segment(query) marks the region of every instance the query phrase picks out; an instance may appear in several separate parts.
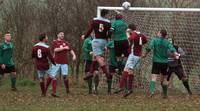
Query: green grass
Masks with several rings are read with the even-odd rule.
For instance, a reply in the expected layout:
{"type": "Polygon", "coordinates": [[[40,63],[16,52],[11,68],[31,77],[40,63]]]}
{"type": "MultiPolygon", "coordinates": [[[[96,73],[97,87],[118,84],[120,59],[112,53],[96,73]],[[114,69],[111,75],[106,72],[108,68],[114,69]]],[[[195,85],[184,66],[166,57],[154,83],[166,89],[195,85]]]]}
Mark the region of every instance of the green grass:
{"type": "Polygon", "coordinates": [[[40,97],[39,86],[37,82],[33,82],[28,80],[18,81],[18,92],[14,92],[10,91],[9,80],[6,80],[0,88],[0,111],[199,111],[200,105],[200,99],[198,95],[194,95],[190,97],[178,93],[178,94],[171,96],[167,99],[162,99],[159,94],[153,98],[147,98],[144,93],[134,92],[129,98],[125,99],[118,95],[107,96],[104,89],[100,89],[100,93],[98,96],[94,95],[87,95],[87,89],[84,85],[76,86],[71,86],[71,91],[72,93],[68,95],[64,93],[63,85],[62,87],[59,84],[58,91],[60,94],[61,98],[54,98],[50,96],[50,89],[47,96],[48,97],[40,97]]]}

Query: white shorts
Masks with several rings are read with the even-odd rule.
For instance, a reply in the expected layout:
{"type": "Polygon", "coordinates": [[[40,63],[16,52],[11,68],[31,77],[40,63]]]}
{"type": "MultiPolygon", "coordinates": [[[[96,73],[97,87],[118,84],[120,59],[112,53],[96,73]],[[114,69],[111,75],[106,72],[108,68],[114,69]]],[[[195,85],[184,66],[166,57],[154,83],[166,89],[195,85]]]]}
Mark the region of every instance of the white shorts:
{"type": "Polygon", "coordinates": [[[126,68],[133,70],[137,69],[138,67],[139,69],[140,61],[140,57],[138,56],[136,56],[131,53],[131,55],[130,53],[127,61],[125,67],[126,68]]]}
{"type": "Polygon", "coordinates": [[[68,65],[66,64],[55,64],[57,65],[52,65],[52,66],[49,72],[49,75],[54,78],[54,76],[55,78],[59,70],[62,72],[60,73],[65,76],[66,75],[68,75],[68,65]]]}

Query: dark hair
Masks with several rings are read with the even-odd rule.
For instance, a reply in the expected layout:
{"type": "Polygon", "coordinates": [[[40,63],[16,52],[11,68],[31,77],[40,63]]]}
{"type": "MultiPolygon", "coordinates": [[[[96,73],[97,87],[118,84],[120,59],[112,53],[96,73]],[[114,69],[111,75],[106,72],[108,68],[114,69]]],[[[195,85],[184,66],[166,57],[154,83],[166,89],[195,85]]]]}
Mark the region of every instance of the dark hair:
{"type": "Polygon", "coordinates": [[[132,30],[136,30],[136,25],[134,24],[129,24],[128,28],[132,30]]]}
{"type": "Polygon", "coordinates": [[[64,31],[59,31],[58,30],[57,35],[62,32],[64,33],[64,31]]]}
{"type": "Polygon", "coordinates": [[[10,34],[10,31],[6,31],[5,34],[10,34]]]}
{"type": "Polygon", "coordinates": [[[160,32],[163,38],[164,36],[164,39],[167,35],[167,33],[166,29],[162,29],[161,31],[160,29],[160,32]]]}
{"type": "Polygon", "coordinates": [[[108,14],[109,10],[103,9],[101,11],[101,16],[104,17],[108,14]]]}
{"type": "Polygon", "coordinates": [[[47,34],[43,33],[39,35],[39,41],[42,41],[46,38],[47,34]]]}
{"type": "Polygon", "coordinates": [[[119,20],[123,18],[123,15],[119,13],[117,15],[116,13],[115,19],[118,20],[119,20]]]}

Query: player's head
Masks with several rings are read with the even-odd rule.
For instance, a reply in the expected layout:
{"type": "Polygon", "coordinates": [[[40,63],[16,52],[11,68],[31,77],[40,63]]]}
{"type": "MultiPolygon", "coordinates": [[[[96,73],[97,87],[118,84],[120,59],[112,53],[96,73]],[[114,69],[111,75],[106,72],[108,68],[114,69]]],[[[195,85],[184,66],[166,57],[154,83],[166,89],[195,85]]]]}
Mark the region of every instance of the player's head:
{"type": "Polygon", "coordinates": [[[64,38],[64,32],[63,31],[59,31],[57,34],[58,39],[59,39],[63,40],[64,38]]]}
{"type": "Polygon", "coordinates": [[[164,29],[163,29],[159,31],[157,35],[160,37],[166,38],[167,34],[167,31],[164,29]]]}
{"type": "Polygon", "coordinates": [[[136,29],[136,25],[134,24],[129,24],[128,29],[132,30],[130,31],[135,31],[136,29]]]}
{"type": "Polygon", "coordinates": [[[47,34],[43,33],[39,35],[39,41],[42,42],[48,42],[48,38],[47,34]]]}
{"type": "Polygon", "coordinates": [[[101,17],[106,17],[107,14],[108,16],[109,10],[103,9],[102,9],[101,12],[101,17]]]}
{"type": "Polygon", "coordinates": [[[123,18],[123,15],[119,13],[117,13],[115,17],[116,20],[119,20],[123,18]]]}
{"type": "Polygon", "coordinates": [[[11,36],[10,32],[6,32],[4,35],[4,38],[6,42],[10,42],[11,40],[11,36]]]}

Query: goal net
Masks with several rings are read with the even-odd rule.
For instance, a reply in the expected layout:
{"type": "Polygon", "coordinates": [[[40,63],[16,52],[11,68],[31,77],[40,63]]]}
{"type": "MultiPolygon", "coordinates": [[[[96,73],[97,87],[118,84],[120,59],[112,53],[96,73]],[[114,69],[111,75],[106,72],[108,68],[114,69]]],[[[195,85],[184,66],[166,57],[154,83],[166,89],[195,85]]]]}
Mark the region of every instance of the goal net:
{"type": "MultiPolygon", "coordinates": [[[[185,51],[186,55],[181,58],[184,69],[184,71],[188,76],[189,74],[189,82],[191,86],[192,91],[195,92],[200,91],[200,19],[199,21],[200,15],[200,9],[190,8],[136,8],[132,7],[128,10],[125,10],[121,7],[98,7],[97,16],[99,16],[102,9],[106,9],[110,10],[110,13],[109,18],[111,21],[115,19],[115,15],[120,12],[123,16],[125,18],[123,18],[128,24],[132,23],[136,24],[137,28],[137,30],[141,32],[147,36],[149,41],[153,37],[154,37],[156,32],[163,28],[167,30],[168,34],[167,38],[168,37],[173,38],[175,39],[177,45],[181,47],[185,51]]],[[[150,54],[150,56],[142,60],[142,64],[139,70],[137,71],[136,76],[134,83],[134,87],[137,89],[143,89],[147,92],[149,84],[148,83],[150,78],[151,72],[152,62],[151,58],[152,54],[150,54]]],[[[183,84],[182,86],[181,81],[178,80],[176,76],[174,76],[173,81],[172,87],[181,91],[184,91],[183,84]]],[[[106,86],[105,84],[101,83],[101,87],[106,86]]],[[[160,84],[160,82],[156,83],[160,84]]],[[[106,82],[105,78],[104,81],[106,82]]],[[[144,48],[145,49],[146,45],[144,48]]]]}

